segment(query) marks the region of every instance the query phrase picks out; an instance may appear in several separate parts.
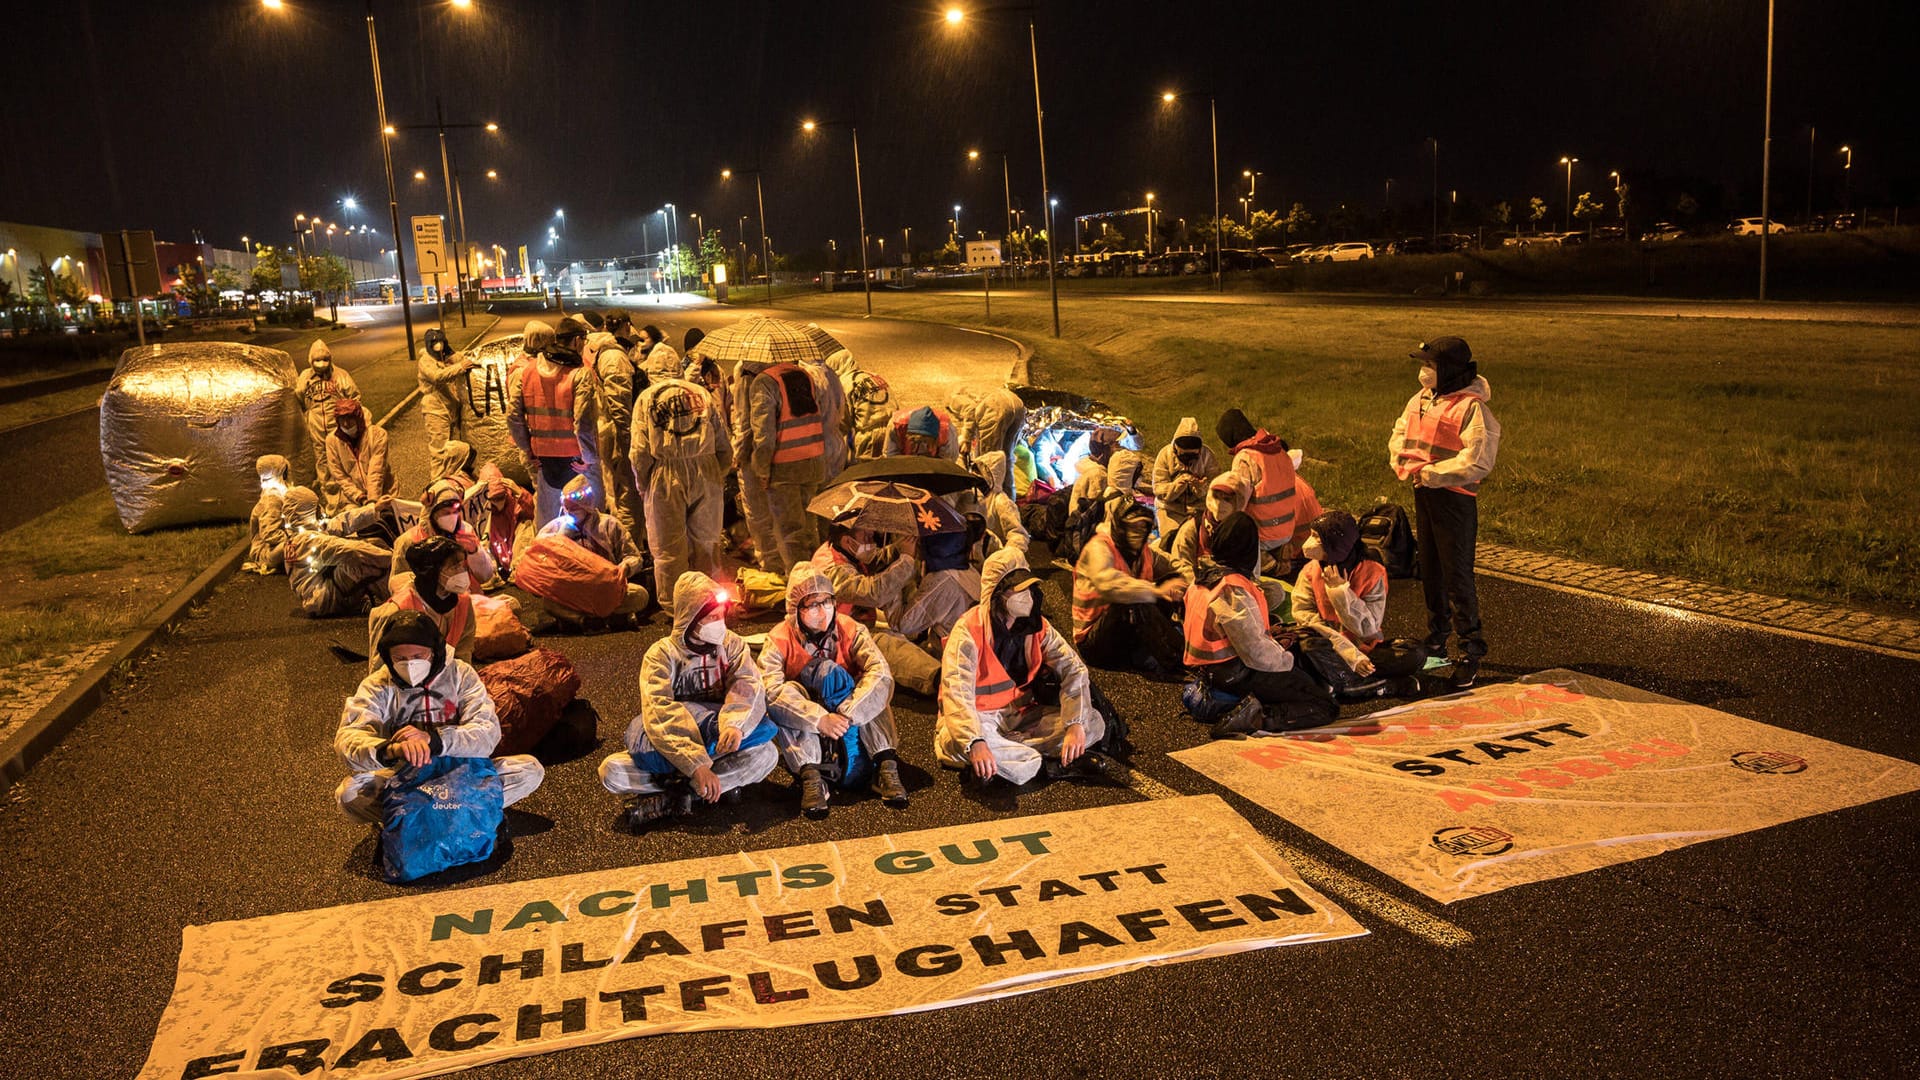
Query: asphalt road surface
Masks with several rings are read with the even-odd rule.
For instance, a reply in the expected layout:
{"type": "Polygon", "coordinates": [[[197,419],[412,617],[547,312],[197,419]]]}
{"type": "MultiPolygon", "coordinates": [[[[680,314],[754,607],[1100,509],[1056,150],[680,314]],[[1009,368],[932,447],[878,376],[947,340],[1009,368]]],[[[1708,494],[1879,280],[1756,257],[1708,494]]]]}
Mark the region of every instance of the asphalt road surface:
{"type": "MultiPolygon", "coordinates": [[[[1914,888],[1920,857],[1912,794],[1441,907],[1236,796],[1228,800],[1261,831],[1351,875],[1355,893],[1326,892],[1373,932],[1365,937],[1170,965],[982,1004],[852,1023],[651,1037],[474,1068],[473,1077],[696,1077],[1069,1075],[1074,1076],[1914,1076],[1914,888]],[[1417,916],[1390,919],[1361,904],[1370,895],[1417,916]]],[[[0,993],[0,1076],[103,1078],[137,1071],[171,989],[183,926],[394,897],[371,869],[371,831],[339,819],[331,797],[342,770],[329,745],[341,703],[363,671],[328,654],[327,640],[364,647],[362,622],[301,618],[283,579],[242,576],[224,586],[182,632],[12,790],[0,818],[6,860],[0,943],[16,967],[0,993]]],[[[1645,607],[1482,579],[1492,679],[1563,666],[1907,760],[1920,757],[1920,669],[1911,662],[1675,616],[1645,607]]],[[[601,717],[599,751],[549,766],[545,786],[510,812],[512,851],[460,884],[501,882],[1113,804],[1146,797],[1137,790],[1064,782],[975,794],[932,763],[930,702],[896,699],[913,808],[894,812],[867,798],[837,806],[826,822],[800,820],[783,772],[695,822],[634,837],[617,827],[618,801],[600,788],[594,769],[637,709],[636,665],[664,618],[637,632],[539,639],[571,656],[601,717]]],[[[1139,771],[1181,794],[1220,790],[1164,755],[1203,742],[1205,730],[1180,714],[1173,687],[1106,672],[1097,677],[1132,723],[1139,771]]],[[[885,323],[841,326],[863,357],[901,385],[940,385],[948,353],[891,354],[885,323]]],[[[1416,635],[1423,624],[1416,588],[1395,587],[1387,632],[1416,635]]],[[[419,425],[409,414],[396,423],[396,458],[403,473],[422,467],[419,425]]],[[[1050,579],[1049,615],[1064,621],[1063,573],[1050,579]]]]}

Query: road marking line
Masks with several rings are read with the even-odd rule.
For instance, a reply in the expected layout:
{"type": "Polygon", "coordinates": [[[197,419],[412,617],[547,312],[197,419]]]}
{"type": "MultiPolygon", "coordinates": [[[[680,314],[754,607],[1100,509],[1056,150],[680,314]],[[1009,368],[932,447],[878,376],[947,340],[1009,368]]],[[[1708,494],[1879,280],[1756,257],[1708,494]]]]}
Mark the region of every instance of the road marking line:
{"type": "MultiPolygon", "coordinates": [[[[1423,911],[1374,887],[1290,844],[1262,835],[1274,851],[1300,874],[1301,878],[1319,890],[1333,895],[1435,945],[1445,948],[1456,948],[1472,944],[1474,936],[1462,927],[1423,911]]],[[[1181,793],[1135,768],[1130,771],[1129,789],[1149,799],[1181,798],[1181,793]]]]}

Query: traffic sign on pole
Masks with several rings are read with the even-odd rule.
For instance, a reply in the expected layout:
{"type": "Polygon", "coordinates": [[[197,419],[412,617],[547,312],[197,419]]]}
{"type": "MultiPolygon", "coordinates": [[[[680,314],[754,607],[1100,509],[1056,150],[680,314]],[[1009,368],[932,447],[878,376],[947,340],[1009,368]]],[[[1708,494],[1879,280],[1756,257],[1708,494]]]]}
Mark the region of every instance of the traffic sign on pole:
{"type": "Polygon", "coordinates": [[[450,272],[443,219],[436,215],[419,215],[411,218],[415,254],[418,270],[423,280],[429,276],[436,276],[450,272]]]}

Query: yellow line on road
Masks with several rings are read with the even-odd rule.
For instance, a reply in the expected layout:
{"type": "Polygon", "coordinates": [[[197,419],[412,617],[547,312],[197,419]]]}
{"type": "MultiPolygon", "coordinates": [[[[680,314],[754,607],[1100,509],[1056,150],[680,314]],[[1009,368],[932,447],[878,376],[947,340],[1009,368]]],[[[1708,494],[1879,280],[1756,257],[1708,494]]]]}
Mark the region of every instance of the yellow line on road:
{"type": "MultiPolygon", "coordinates": [[[[1465,947],[1474,941],[1473,935],[1462,927],[1416,908],[1289,844],[1271,837],[1265,837],[1270,846],[1311,885],[1435,945],[1447,948],[1465,947]]],[[[1180,793],[1136,769],[1131,770],[1129,788],[1148,799],[1164,799],[1182,797],[1180,793]]]]}

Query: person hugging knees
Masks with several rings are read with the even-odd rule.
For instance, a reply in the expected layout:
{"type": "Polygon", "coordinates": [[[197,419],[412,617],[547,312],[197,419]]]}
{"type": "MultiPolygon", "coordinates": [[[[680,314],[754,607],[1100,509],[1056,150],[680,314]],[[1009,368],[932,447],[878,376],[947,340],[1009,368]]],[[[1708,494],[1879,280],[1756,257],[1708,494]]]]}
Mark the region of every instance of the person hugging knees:
{"type": "Polygon", "coordinates": [[[762,679],[745,640],[728,629],[726,619],[733,602],[728,593],[703,573],[688,570],[675,582],[673,629],[646,649],[639,677],[642,711],[628,724],[624,749],[603,759],[598,773],[607,791],[630,798],[625,813],[626,823],[636,831],[662,818],[691,816],[697,799],[710,805],[769,775],[780,759],[773,741],[777,728],[768,715],[762,679]]]}
{"type": "MultiPolygon", "coordinates": [[[[569,481],[562,491],[562,512],[539,530],[539,537],[559,536],[570,540],[617,567],[625,584],[624,597],[610,617],[631,628],[639,623],[638,615],[648,607],[652,597],[642,583],[652,571],[619,520],[603,510],[599,492],[590,479],[582,474],[569,481]]],[[[585,622],[590,616],[544,596],[540,598],[551,614],[564,624],[585,622]]]]}
{"type": "MultiPolygon", "coordinates": [[[[350,820],[381,825],[381,796],[401,766],[423,767],[439,757],[489,757],[502,734],[492,701],[471,665],[451,655],[433,621],[420,611],[402,610],[387,620],[376,643],[377,667],[365,677],[345,704],[333,746],[351,773],[336,789],[337,805],[350,820]]],[[[540,787],[545,768],[531,755],[514,755],[492,759],[502,781],[504,805],[513,805],[540,787]]]]}
{"type": "Polygon", "coordinates": [[[1423,692],[1421,676],[1428,653],[1424,645],[1416,641],[1383,639],[1382,628],[1388,596],[1388,576],[1385,568],[1360,540],[1358,524],[1350,514],[1337,510],[1324,513],[1313,521],[1303,551],[1308,560],[1297,580],[1292,599],[1292,616],[1301,629],[1313,632],[1299,642],[1303,654],[1341,700],[1352,701],[1392,696],[1413,697],[1423,692]]]}
{"type": "Polygon", "coordinates": [[[787,588],[787,618],[769,632],[759,660],[770,715],[780,730],[775,739],[783,765],[798,781],[801,811],[810,819],[826,818],[833,790],[855,789],[864,781],[889,807],[904,808],[909,804],[896,753],[898,733],[891,710],[893,679],[887,663],[866,627],[836,611],[832,581],[809,561],[793,566],[787,588]]]}

